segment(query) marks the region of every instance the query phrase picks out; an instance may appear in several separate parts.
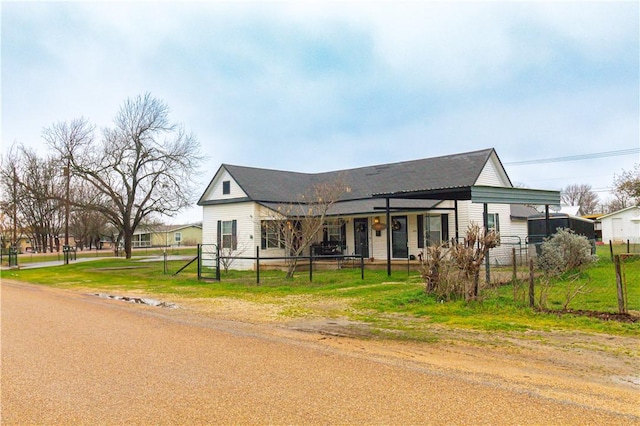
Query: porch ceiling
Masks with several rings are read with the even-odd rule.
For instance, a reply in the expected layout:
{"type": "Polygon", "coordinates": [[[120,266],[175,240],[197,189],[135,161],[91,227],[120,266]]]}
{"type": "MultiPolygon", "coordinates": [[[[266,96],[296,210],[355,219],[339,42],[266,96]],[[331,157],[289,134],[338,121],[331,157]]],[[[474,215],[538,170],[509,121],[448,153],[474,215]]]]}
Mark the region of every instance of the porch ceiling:
{"type": "Polygon", "coordinates": [[[503,187],[481,186],[466,186],[462,187],[425,189],[421,190],[373,194],[373,198],[406,199],[441,200],[470,200],[474,203],[507,204],[557,205],[560,205],[560,192],[556,191],[503,187]]]}

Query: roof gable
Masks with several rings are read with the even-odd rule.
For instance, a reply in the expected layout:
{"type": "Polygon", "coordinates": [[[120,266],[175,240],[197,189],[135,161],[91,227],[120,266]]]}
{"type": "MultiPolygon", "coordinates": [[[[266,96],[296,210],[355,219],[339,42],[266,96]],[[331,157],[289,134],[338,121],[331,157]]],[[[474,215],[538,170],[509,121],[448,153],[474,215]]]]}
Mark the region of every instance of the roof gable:
{"type": "Polygon", "coordinates": [[[207,204],[205,200],[220,199],[212,186],[219,180],[221,169],[228,173],[243,191],[250,200],[261,202],[296,202],[316,184],[324,182],[340,181],[350,190],[342,196],[342,201],[371,198],[372,194],[435,188],[451,188],[474,185],[478,180],[489,159],[493,159],[494,166],[500,175],[504,175],[509,182],[503,167],[493,149],[476,151],[437,157],[314,174],[283,171],[223,164],[198,203],[200,205],[207,204]]]}
{"type": "Polygon", "coordinates": [[[221,165],[204,192],[198,201],[198,205],[201,205],[209,200],[221,200],[234,201],[245,200],[249,197],[246,192],[229,171],[227,165],[221,165]],[[224,190],[225,182],[228,182],[229,193],[225,195],[224,190]]]}
{"type": "Polygon", "coordinates": [[[603,219],[618,215],[619,214],[626,212],[633,209],[638,209],[640,212],[640,206],[629,206],[631,207],[624,208],[620,210],[607,214],[603,215],[599,217],[600,220],[603,219]]]}

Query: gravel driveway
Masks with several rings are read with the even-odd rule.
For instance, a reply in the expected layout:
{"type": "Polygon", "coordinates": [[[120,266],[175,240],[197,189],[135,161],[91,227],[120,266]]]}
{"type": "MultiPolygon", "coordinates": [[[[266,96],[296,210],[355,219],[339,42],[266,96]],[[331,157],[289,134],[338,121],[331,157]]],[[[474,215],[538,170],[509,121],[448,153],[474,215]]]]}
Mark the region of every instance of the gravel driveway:
{"type": "MultiPolygon", "coordinates": [[[[422,358],[407,354],[416,347],[390,342],[373,342],[299,331],[268,325],[216,319],[185,309],[166,309],[101,298],[81,293],[3,281],[1,295],[2,424],[419,424],[640,424],[637,387],[583,380],[578,384],[545,382],[545,378],[530,377],[531,386],[483,371],[447,367],[447,351],[423,345],[422,358]]],[[[489,363],[487,356],[478,363],[489,363]]],[[[504,365],[494,365],[499,371],[504,365]]]]}

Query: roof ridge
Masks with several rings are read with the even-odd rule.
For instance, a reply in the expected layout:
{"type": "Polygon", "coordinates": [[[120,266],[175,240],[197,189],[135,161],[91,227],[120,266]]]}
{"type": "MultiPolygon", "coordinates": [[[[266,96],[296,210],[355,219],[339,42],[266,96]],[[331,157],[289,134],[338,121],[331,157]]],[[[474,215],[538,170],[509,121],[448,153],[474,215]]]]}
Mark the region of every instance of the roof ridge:
{"type": "Polygon", "coordinates": [[[428,157],[410,160],[405,160],[387,163],[381,163],[364,166],[320,172],[303,172],[287,170],[266,168],[262,167],[235,165],[226,163],[222,163],[221,166],[265,171],[300,174],[310,176],[315,176],[360,170],[370,168],[416,163],[427,160],[435,160],[453,157],[457,157],[485,152],[489,155],[496,150],[493,148],[486,148],[472,151],[428,157]]]}

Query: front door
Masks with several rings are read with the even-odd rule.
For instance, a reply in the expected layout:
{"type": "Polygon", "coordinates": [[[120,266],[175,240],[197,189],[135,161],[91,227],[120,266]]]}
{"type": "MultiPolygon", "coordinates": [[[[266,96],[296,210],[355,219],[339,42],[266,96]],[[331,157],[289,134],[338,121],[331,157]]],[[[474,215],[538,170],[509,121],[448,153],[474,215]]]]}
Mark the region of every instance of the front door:
{"type": "Polygon", "coordinates": [[[407,216],[396,216],[392,218],[392,258],[408,258],[408,241],[407,220],[407,216]]]}
{"type": "Polygon", "coordinates": [[[369,256],[368,237],[368,218],[361,218],[357,219],[354,219],[354,231],[355,255],[361,255],[366,258],[370,257],[369,256]]]}

